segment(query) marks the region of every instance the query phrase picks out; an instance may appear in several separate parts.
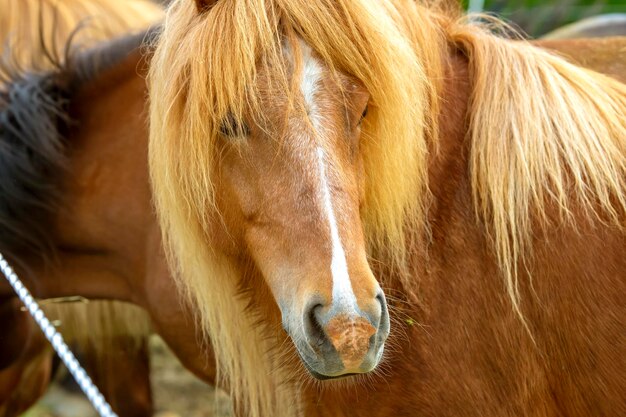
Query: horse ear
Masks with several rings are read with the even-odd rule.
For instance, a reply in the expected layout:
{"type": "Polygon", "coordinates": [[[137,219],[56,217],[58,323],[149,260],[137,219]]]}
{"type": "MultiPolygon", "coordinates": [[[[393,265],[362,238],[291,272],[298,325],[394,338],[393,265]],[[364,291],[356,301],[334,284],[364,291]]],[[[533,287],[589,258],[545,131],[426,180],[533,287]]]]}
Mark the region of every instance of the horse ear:
{"type": "Polygon", "coordinates": [[[217,0],[195,0],[196,5],[199,12],[202,13],[207,11],[212,7],[219,1],[217,0]]]}

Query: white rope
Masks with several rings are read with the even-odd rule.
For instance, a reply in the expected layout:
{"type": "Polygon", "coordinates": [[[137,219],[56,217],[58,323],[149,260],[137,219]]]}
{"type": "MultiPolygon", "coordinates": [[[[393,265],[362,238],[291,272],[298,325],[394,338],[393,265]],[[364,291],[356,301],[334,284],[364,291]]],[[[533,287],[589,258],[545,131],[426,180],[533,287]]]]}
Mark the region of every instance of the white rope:
{"type": "Polygon", "coordinates": [[[50,342],[52,346],[89,400],[101,417],[119,417],[113,411],[100,392],[72,353],[60,334],[46,317],[41,309],[30,293],[25,287],[1,253],[0,254],[0,269],[11,285],[18,296],[50,342]]]}

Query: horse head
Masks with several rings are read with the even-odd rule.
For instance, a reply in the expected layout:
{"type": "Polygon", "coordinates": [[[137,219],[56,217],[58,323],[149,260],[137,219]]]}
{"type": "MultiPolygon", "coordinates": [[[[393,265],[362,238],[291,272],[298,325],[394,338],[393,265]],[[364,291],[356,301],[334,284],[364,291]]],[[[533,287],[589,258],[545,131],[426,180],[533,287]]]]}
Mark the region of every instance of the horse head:
{"type": "Polygon", "coordinates": [[[174,276],[194,307],[225,375],[268,394],[266,386],[278,383],[300,368],[283,359],[295,350],[281,342],[286,332],[307,369],[318,379],[370,372],[380,364],[391,325],[385,297],[369,263],[383,252],[388,255],[382,268],[401,269],[405,266],[407,240],[421,223],[426,205],[426,135],[433,129],[423,110],[425,102],[436,99],[434,86],[412,81],[427,74],[396,22],[375,3],[359,2],[344,10],[336,1],[247,2],[182,0],[173,2],[150,63],[150,171],[155,204],[174,276]],[[381,48],[390,35],[397,47],[381,48]]]}
{"type": "Polygon", "coordinates": [[[228,233],[247,253],[260,271],[281,312],[283,326],[292,339],[302,360],[315,377],[324,378],[371,371],[380,361],[389,329],[389,317],[384,295],[368,264],[360,212],[364,194],[364,178],[363,161],[358,151],[363,119],[367,112],[369,94],[359,81],[342,73],[333,74],[303,41],[293,46],[286,42],[283,49],[284,59],[288,61],[289,81],[297,90],[294,103],[285,97],[269,68],[260,69],[257,78],[263,112],[260,118],[244,115],[239,120],[230,114],[223,120],[220,132],[223,149],[217,200],[223,202],[222,215],[228,233]]]}

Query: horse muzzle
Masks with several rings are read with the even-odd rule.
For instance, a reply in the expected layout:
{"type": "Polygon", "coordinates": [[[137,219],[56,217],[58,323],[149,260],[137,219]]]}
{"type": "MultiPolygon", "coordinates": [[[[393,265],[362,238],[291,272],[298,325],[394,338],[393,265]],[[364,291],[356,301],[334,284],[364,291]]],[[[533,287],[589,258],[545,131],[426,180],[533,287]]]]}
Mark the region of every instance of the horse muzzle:
{"type": "Polygon", "coordinates": [[[389,316],[385,299],[383,294],[380,290],[376,297],[367,304],[367,308],[363,310],[354,305],[338,302],[325,305],[314,298],[305,310],[302,319],[303,326],[297,326],[305,333],[299,335],[291,334],[292,338],[296,343],[296,347],[306,367],[316,379],[328,379],[370,372],[378,365],[382,357],[385,341],[389,333],[389,316]]]}

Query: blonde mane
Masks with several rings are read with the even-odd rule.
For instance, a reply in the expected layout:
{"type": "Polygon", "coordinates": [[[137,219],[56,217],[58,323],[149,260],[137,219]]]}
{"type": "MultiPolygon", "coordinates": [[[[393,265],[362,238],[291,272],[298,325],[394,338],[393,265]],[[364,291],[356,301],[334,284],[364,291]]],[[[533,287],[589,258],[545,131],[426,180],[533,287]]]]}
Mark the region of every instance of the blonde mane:
{"type": "Polygon", "coordinates": [[[500,39],[483,30],[467,25],[458,25],[450,36],[468,55],[473,86],[470,124],[471,140],[470,168],[475,211],[485,224],[515,310],[522,315],[519,303],[518,270],[524,263],[524,258],[532,249],[533,227],[556,226],[555,222],[568,222],[573,228],[581,217],[623,229],[626,225],[626,85],[604,75],[578,67],[526,42],[500,39]]]}
{"type": "MultiPolygon", "coordinates": [[[[473,92],[469,116],[472,129],[471,174],[477,213],[485,222],[515,308],[519,311],[516,266],[529,242],[532,216],[547,217],[545,208],[553,199],[565,214],[569,213],[572,199],[588,213],[620,222],[624,213],[624,149],[626,88],[618,82],[576,67],[527,44],[500,39],[486,29],[458,20],[459,16],[436,4],[418,4],[411,0],[364,2],[352,0],[262,0],[251,2],[222,1],[200,14],[191,0],[177,0],[171,5],[150,68],[150,169],[155,201],[169,258],[180,288],[195,307],[204,331],[214,349],[220,375],[235,401],[251,416],[295,415],[300,411],[298,386],[289,380],[291,369],[279,361],[283,341],[277,333],[260,324],[239,290],[242,271],[213,245],[211,225],[220,222],[214,194],[214,172],[218,159],[216,143],[221,122],[229,112],[240,117],[250,107],[255,118],[263,121],[254,80],[260,67],[271,69],[288,99],[296,101],[281,50],[284,39],[296,34],[305,40],[329,66],[359,78],[371,94],[370,111],[364,123],[361,150],[365,162],[366,198],[362,217],[371,252],[400,271],[411,253],[408,237],[417,230],[427,230],[427,212],[430,199],[427,176],[428,152],[436,150],[443,61],[450,44],[459,46],[469,57],[473,92]]],[[[409,273],[399,273],[402,286],[409,292],[415,289],[409,273]]]]}
{"type": "Polygon", "coordinates": [[[0,0],[0,49],[5,52],[10,50],[10,59],[13,66],[21,70],[38,71],[50,69],[51,64],[59,64],[65,57],[67,42],[72,38],[72,47],[87,47],[130,31],[143,29],[160,21],[163,16],[163,8],[148,0],[0,0]]]}

